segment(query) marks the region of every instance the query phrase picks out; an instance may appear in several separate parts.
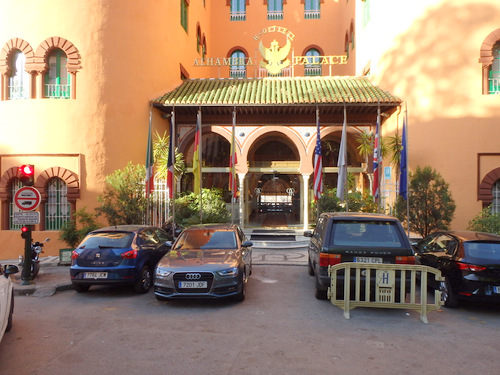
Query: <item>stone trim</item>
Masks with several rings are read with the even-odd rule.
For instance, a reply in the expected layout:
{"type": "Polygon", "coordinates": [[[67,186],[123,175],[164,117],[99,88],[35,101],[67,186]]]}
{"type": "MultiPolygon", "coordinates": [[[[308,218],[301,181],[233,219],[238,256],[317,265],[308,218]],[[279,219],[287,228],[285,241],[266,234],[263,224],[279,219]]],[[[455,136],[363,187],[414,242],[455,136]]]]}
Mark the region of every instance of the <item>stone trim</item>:
{"type": "Polygon", "coordinates": [[[483,208],[489,206],[493,201],[492,189],[494,184],[500,179],[500,167],[491,171],[484,177],[479,186],[478,193],[478,200],[483,201],[483,208]]]}

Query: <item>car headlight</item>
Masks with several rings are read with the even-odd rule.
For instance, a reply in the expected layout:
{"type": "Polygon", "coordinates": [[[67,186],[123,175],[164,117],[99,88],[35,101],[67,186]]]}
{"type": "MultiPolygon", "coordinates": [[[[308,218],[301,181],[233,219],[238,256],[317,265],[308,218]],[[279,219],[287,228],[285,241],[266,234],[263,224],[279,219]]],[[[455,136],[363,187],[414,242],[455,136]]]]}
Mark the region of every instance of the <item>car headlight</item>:
{"type": "Polygon", "coordinates": [[[156,273],[156,277],[162,277],[164,278],[169,276],[172,272],[169,270],[164,268],[158,267],[157,266],[156,273]]]}
{"type": "Polygon", "coordinates": [[[234,276],[238,275],[239,272],[237,267],[234,267],[232,268],[220,271],[217,271],[217,274],[224,277],[225,276],[234,276]]]}

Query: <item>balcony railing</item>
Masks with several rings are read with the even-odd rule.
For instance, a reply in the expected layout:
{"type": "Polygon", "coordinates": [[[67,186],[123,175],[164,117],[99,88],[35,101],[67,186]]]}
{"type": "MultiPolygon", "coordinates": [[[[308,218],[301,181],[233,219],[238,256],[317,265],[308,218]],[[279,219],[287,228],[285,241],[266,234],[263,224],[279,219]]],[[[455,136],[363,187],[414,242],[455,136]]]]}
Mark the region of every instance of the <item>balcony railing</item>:
{"type": "Polygon", "coordinates": [[[230,68],[230,77],[235,78],[245,78],[246,76],[246,69],[242,69],[236,68],[237,69],[230,68]]]}
{"type": "Polygon", "coordinates": [[[29,96],[29,89],[27,86],[19,85],[13,85],[9,86],[9,100],[27,99],[29,96]]]}
{"type": "Polygon", "coordinates": [[[320,10],[305,10],[305,11],[304,15],[305,19],[319,19],[320,17],[320,10]]]}
{"type": "Polygon", "coordinates": [[[304,69],[304,75],[307,76],[321,76],[322,74],[322,67],[320,66],[305,66],[304,69]]]}
{"type": "Polygon", "coordinates": [[[50,98],[70,98],[70,89],[71,85],[67,84],[46,84],[45,87],[45,97],[50,98]]]}
{"type": "Polygon", "coordinates": [[[246,11],[231,11],[230,16],[230,20],[233,21],[245,21],[246,19],[246,11]]]}
{"type": "Polygon", "coordinates": [[[500,78],[489,78],[489,94],[500,94],[500,78]]]}
{"type": "Polygon", "coordinates": [[[268,11],[267,14],[267,19],[270,20],[282,20],[283,18],[283,10],[278,10],[274,11],[268,11]]]}

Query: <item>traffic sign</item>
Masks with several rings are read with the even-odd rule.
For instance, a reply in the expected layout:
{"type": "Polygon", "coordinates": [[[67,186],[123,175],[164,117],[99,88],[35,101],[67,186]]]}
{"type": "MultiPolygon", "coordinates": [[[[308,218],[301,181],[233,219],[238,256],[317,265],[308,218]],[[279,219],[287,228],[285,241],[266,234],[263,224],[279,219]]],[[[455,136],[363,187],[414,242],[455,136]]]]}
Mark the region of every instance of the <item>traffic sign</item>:
{"type": "Polygon", "coordinates": [[[39,206],[41,200],[41,196],[39,191],[35,188],[28,186],[26,186],[19,189],[15,194],[14,198],[14,202],[17,207],[18,208],[23,211],[31,211],[35,209],[39,206]]]}
{"type": "Polygon", "coordinates": [[[14,212],[13,215],[13,224],[18,225],[35,225],[40,223],[40,213],[37,211],[28,211],[26,212],[14,212]]]}

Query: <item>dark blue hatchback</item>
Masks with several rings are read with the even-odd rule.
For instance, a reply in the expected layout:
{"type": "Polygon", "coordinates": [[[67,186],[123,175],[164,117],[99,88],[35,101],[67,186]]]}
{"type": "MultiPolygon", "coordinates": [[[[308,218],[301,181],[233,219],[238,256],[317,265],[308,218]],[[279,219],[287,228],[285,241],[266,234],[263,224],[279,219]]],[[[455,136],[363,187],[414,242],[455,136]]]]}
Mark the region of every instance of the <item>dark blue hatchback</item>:
{"type": "Polygon", "coordinates": [[[121,285],[126,284],[133,285],[136,292],[141,293],[146,293],[152,285],[153,279],[153,270],[160,259],[170,250],[171,244],[165,231],[157,227],[138,225],[123,225],[119,226],[107,227],[90,232],[72,253],[72,264],[70,268],[70,273],[73,286],[77,292],[87,292],[91,285],[121,285]]]}

